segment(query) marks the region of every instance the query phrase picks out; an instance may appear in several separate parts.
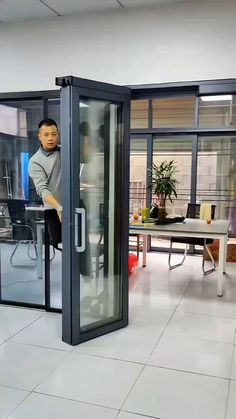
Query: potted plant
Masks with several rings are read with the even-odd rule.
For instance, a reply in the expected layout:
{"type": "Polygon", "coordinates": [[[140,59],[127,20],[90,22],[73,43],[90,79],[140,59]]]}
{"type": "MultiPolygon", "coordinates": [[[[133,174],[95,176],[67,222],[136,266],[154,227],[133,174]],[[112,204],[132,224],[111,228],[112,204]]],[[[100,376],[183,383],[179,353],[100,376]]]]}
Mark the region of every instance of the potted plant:
{"type": "Polygon", "coordinates": [[[176,173],[178,172],[176,162],[173,160],[169,161],[169,162],[165,160],[158,164],[153,163],[151,172],[152,172],[151,182],[149,187],[156,196],[160,199],[159,203],[158,214],[158,219],[162,220],[166,218],[167,213],[166,212],[166,201],[168,198],[172,204],[173,200],[173,197],[177,198],[177,186],[179,182],[176,178],[176,173]]]}

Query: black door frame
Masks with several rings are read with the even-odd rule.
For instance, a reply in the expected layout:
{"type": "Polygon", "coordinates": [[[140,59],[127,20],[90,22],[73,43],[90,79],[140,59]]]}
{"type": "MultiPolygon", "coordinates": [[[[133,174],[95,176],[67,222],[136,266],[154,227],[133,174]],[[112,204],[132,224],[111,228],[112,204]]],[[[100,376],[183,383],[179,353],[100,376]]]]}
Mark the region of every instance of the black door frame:
{"type": "Polygon", "coordinates": [[[62,320],[63,340],[68,343],[74,345],[105,334],[126,326],[128,321],[128,214],[129,190],[128,186],[129,178],[129,148],[130,100],[130,89],[113,85],[69,76],[56,79],[56,84],[61,87],[61,127],[62,149],[62,180],[63,202],[63,215],[64,219],[63,228],[62,290],[62,320]],[[75,224],[74,220],[75,210],[79,205],[78,183],[70,181],[75,175],[79,180],[79,163],[75,156],[79,156],[79,143],[78,139],[79,127],[79,99],[84,97],[99,100],[106,100],[114,103],[123,104],[122,116],[123,127],[116,146],[117,157],[116,170],[120,171],[122,181],[117,184],[117,204],[120,208],[116,208],[118,216],[116,234],[118,234],[120,247],[118,255],[122,279],[121,303],[122,303],[120,320],[113,319],[109,324],[99,326],[95,329],[80,332],[80,281],[78,281],[79,263],[79,256],[74,252],[75,242],[75,224]]]}

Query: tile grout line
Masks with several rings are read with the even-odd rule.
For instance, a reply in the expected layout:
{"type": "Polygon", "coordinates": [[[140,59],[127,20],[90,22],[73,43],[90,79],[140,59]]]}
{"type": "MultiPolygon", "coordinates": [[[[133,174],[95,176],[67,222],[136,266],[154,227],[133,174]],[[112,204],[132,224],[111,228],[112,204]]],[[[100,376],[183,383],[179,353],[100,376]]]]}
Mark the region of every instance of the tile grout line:
{"type": "MultiPolygon", "coordinates": [[[[39,317],[34,320],[33,320],[21,329],[19,330],[8,338],[2,342],[1,341],[0,346],[5,343],[11,340],[12,339],[24,330],[36,322],[41,318],[43,317],[41,316],[39,316],[39,317]]],[[[17,343],[19,343],[18,341],[17,343]]]]}
{"type": "Polygon", "coordinates": [[[233,365],[234,355],[234,343],[236,335],[236,329],[235,327],[234,339],[233,343],[233,347],[231,361],[230,374],[229,374],[230,376],[228,386],[228,392],[226,402],[225,414],[224,419],[227,419],[228,404],[229,400],[230,390],[230,385],[232,380],[231,378],[233,365]]]}
{"type": "Polygon", "coordinates": [[[31,393],[36,391],[34,390],[45,381],[49,376],[50,375],[55,372],[55,371],[71,354],[72,353],[68,353],[64,352],[68,355],[66,356],[60,361],[59,362],[54,368],[53,366],[53,369],[48,372],[43,379],[41,379],[39,383],[31,390],[31,393]]]}
{"type": "Polygon", "coordinates": [[[73,348],[72,350],[68,350],[54,347],[51,347],[40,345],[35,344],[26,342],[15,341],[13,342],[18,344],[32,347],[37,348],[50,350],[63,352],[68,353],[73,353],[73,348]]]}
{"type": "Polygon", "coordinates": [[[63,397],[58,395],[46,393],[41,391],[34,391],[34,390],[30,392],[30,394],[41,395],[42,395],[46,396],[63,400],[67,400],[70,401],[87,405],[95,406],[101,408],[118,411],[120,410],[117,408],[112,407],[95,403],[90,402],[82,400],[74,399],[69,397],[63,397]]]}
{"type": "Polygon", "coordinates": [[[128,393],[124,399],[124,400],[121,406],[119,411],[121,411],[123,406],[124,406],[125,403],[133,389],[137,382],[140,377],[140,376],[144,369],[146,365],[143,365],[143,366],[140,371],[135,380],[132,386],[131,386],[129,391],[128,392],[128,393]]]}
{"type": "MultiPolygon", "coordinates": [[[[121,412],[124,405],[129,396],[137,382],[141,375],[141,374],[146,366],[147,366],[147,360],[141,369],[140,372],[137,377],[130,389],[122,404],[119,412],[121,412]]],[[[190,281],[186,287],[184,291],[182,296],[176,306],[171,316],[167,322],[161,335],[157,343],[158,343],[166,328],[176,311],[177,308],[179,304],[186,292],[186,291],[190,285],[192,281],[190,281]]],[[[157,345],[158,344],[156,344],[153,350],[154,350],[157,345]]],[[[148,359],[149,359],[153,351],[152,351],[148,359]]],[[[158,419],[157,417],[156,419],[158,419]]],[[[159,419],[161,419],[160,417],[159,419]]],[[[118,418],[118,415],[117,416],[118,418]]]]}
{"type": "Polygon", "coordinates": [[[156,344],[150,354],[146,362],[146,365],[148,365],[147,363],[152,355],[154,351],[158,345],[165,331],[173,317],[176,312],[177,308],[182,300],[182,299],[186,293],[191,284],[192,280],[191,280],[186,287],[182,295],[182,296],[178,302],[172,314],[166,324],[161,334],[158,339],[156,344]]]}
{"type": "Polygon", "coordinates": [[[183,373],[196,375],[200,376],[205,377],[222,380],[227,381],[229,381],[229,378],[225,377],[220,377],[215,375],[211,375],[200,372],[191,371],[187,370],[173,368],[171,367],[163,366],[159,365],[147,364],[146,366],[148,367],[157,368],[161,369],[166,370],[183,373]]]}
{"type": "Polygon", "coordinates": [[[19,405],[18,403],[17,406],[8,414],[2,419],[6,419],[12,415],[12,413],[14,413],[25,400],[29,397],[31,393],[28,393],[24,399],[20,402],[19,401],[19,405]]]}
{"type": "Polygon", "coordinates": [[[117,414],[116,419],[118,418],[119,414],[124,412],[130,414],[142,417],[142,418],[153,419],[163,419],[160,417],[152,416],[144,414],[142,414],[134,412],[123,410],[119,410],[118,415],[117,414]]]}

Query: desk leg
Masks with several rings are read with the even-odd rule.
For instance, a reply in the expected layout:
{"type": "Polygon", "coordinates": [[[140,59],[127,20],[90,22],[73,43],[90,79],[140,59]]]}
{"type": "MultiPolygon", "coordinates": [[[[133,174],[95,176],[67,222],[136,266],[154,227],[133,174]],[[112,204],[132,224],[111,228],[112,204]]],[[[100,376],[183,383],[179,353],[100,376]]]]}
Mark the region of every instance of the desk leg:
{"type": "Polygon", "coordinates": [[[37,251],[38,255],[37,260],[37,270],[38,278],[43,278],[43,236],[44,226],[43,226],[39,224],[37,226],[37,251]]]}
{"type": "Polygon", "coordinates": [[[218,270],[218,274],[217,293],[218,297],[222,297],[223,295],[223,278],[225,266],[226,253],[225,251],[227,244],[227,236],[223,236],[219,241],[219,255],[218,270]]]}
{"type": "Polygon", "coordinates": [[[228,235],[227,235],[224,241],[224,261],[223,272],[225,275],[226,271],[226,267],[227,253],[227,247],[228,239],[228,235]]]}
{"type": "Polygon", "coordinates": [[[143,267],[146,267],[147,251],[147,236],[145,233],[143,236],[143,267]]]}

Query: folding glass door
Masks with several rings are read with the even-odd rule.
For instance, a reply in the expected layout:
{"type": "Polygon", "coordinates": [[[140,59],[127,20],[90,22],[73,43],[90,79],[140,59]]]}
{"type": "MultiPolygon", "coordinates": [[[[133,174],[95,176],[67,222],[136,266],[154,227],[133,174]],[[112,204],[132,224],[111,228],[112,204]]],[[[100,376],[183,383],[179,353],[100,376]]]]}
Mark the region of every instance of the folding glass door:
{"type": "Polygon", "coordinates": [[[125,326],[128,321],[128,276],[127,272],[128,248],[128,190],[129,168],[129,124],[130,90],[122,87],[71,77],[57,78],[57,84],[61,86],[61,133],[62,155],[63,227],[62,291],[63,325],[63,340],[71,344],[76,344],[125,326]]]}

